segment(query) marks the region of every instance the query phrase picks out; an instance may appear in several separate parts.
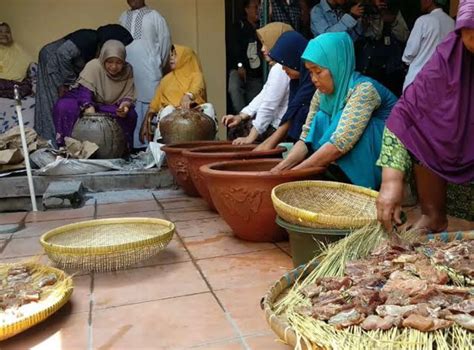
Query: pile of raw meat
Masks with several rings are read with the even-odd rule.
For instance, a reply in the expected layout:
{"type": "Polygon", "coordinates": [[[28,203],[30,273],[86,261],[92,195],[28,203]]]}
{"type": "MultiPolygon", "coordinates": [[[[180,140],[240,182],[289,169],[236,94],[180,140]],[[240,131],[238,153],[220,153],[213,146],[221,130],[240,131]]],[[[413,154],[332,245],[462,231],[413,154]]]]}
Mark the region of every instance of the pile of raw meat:
{"type": "Polygon", "coordinates": [[[318,279],[315,283],[304,288],[302,293],[312,301],[312,308],[300,311],[319,320],[326,321],[338,329],[357,325],[366,330],[387,330],[393,327],[411,328],[423,331],[430,331],[450,327],[455,323],[474,332],[474,288],[468,284],[462,287],[453,285],[447,273],[433,265],[439,264],[447,267],[453,272],[471,281],[474,276],[474,241],[458,241],[447,244],[443,243],[427,243],[416,248],[391,245],[385,244],[372,253],[368,258],[347,263],[344,277],[326,277],[318,279]]]}

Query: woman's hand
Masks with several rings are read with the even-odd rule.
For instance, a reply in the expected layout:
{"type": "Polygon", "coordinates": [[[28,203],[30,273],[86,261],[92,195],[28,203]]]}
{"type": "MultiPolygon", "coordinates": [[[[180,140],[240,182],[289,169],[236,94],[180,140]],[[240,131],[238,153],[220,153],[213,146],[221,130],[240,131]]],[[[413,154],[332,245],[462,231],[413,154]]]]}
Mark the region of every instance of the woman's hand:
{"type": "Polygon", "coordinates": [[[96,112],[95,107],[91,105],[92,106],[90,106],[85,109],[84,108],[84,113],[92,114],[96,112]]]}
{"type": "Polygon", "coordinates": [[[246,137],[242,137],[238,138],[233,141],[233,145],[243,145],[250,144],[254,143],[257,139],[259,135],[258,131],[253,126],[248,136],[246,137]]]}
{"type": "Polygon", "coordinates": [[[401,206],[403,199],[403,191],[404,185],[403,181],[404,175],[401,171],[389,168],[383,168],[382,177],[382,185],[376,202],[377,210],[377,219],[381,222],[388,233],[392,232],[393,223],[400,225],[402,224],[401,215],[401,206]]]}
{"type": "Polygon", "coordinates": [[[194,101],[188,94],[184,94],[181,100],[180,104],[181,108],[186,109],[190,109],[194,103],[194,101]]]}
{"type": "Polygon", "coordinates": [[[228,128],[232,128],[237,126],[238,125],[244,120],[243,116],[239,114],[240,115],[227,115],[222,118],[222,124],[228,128]]]}
{"type": "Polygon", "coordinates": [[[240,137],[234,140],[233,140],[232,144],[235,145],[243,145],[252,144],[253,142],[252,140],[247,137],[240,137]]]}
{"type": "Polygon", "coordinates": [[[253,149],[252,152],[257,152],[268,151],[274,148],[269,142],[263,142],[253,149]]]}
{"type": "Polygon", "coordinates": [[[308,152],[306,144],[299,140],[288,154],[287,158],[280,162],[278,165],[271,169],[271,172],[277,173],[282,171],[291,169],[304,160],[308,152]]]}
{"type": "Polygon", "coordinates": [[[339,151],[337,147],[330,143],[327,143],[322,146],[314,153],[307,159],[305,160],[295,168],[295,170],[300,169],[311,168],[316,167],[323,168],[327,168],[330,164],[334,162],[341,157],[343,153],[339,151]]]}
{"type": "Polygon", "coordinates": [[[286,137],[291,124],[290,124],[289,120],[283,124],[279,126],[275,132],[263,142],[252,151],[267,151],[276,148],[280,142],[284,140],[286,137]]]}
{"type": "Polygon", "coordinates": [[[152,141],[153,137],[151,130],[151,122],[156,112],[148,110],[142,124],[140,131],[140,141],[145,144],[145,141],[152,141]]]}
{"type": "Polygon", "coordinates": [[[119,106],[116,111],[116,113],[119,117],[124,118],[126,117],[130,109],[130,103],[128,102],[122,102],[119,106]]]}

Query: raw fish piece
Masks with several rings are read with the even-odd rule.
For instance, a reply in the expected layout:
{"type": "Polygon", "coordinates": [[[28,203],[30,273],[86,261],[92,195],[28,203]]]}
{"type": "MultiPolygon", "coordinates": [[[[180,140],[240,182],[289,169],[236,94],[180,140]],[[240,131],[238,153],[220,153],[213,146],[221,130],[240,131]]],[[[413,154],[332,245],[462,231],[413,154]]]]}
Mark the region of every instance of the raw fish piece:
{"type": "Polygon", "coordinates": [[[352,309],[352,310],[340,312],[340,313],[334,316],[329,319],[328,323],[333,325],[337,328],[339,329],[349,327],[353,325],[357,325],[361,323],[364,319],[364,315],[363,315],[354,309],[352,309]]]}
{"type": "Polygon", "coordinates": [[[395,325],[396,321],[395,317],[388,316],[384,318],[381,317],[376,315],[370,315],[362,322],[360,326],[365,330],[369,331],[370,330],[387,330],[391,328],[395,325]]]}
{"type": "Polygon", "coordinates": [[[446,317],[449,320],[451,320],[455,322],[462,327],[463,327],[469,330],[474,331],[474,316],[465,314],[458,314],[454,315],[450,315],[446,317]]]}

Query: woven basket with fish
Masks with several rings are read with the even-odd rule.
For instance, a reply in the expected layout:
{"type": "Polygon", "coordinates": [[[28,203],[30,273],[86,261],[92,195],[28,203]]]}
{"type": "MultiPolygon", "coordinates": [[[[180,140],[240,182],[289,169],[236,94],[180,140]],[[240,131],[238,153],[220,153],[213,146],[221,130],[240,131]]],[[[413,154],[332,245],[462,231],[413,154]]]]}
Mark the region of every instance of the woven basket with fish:
{"type": "Polygon", "coordinates": [[[0,264],[0,278],[1,282],[0,295],[0,341],[11,337],[31,327],[44,320],[61,308],[69,299],[73,290],[73,285],[72,278],[60,270],[31,261],[12,264],[0,264]]]}
{"type": "Polygon", "coordinates": [[[310,263],[287,274],[274,284],[262,301],[267,320],[274,331],[282,340],[298,349],[472,349],[474,342],[474,290],[473,286],[474,268],[474,231],[441,236],[433,236],[428,238],[444,238],[452,241],[445,243],[438,241],[418,242],[416,232],[406,232],[402,234],[403,244],[394,244],[388,241],[383,229],[378,225],[369,225],[354,232],[344,239],[329,246],[310,263]]]}

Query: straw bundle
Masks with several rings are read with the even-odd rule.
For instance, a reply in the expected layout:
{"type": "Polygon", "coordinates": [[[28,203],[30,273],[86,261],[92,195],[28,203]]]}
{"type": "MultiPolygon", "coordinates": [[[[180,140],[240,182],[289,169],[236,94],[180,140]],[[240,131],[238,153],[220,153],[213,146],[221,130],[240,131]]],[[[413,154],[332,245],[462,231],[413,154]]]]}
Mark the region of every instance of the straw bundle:
{"type": "MultiPolygon", "coordinates": [[[[430,332],[422,332],[408,328],[393,328],[387,331],[365,331],[359,327],[352,327],[341,330],[337,330],[327,323],[313,318],[301,315],[298,311],[302,308],[311,306],[311,301],[301,293],[302,288],[316,282],[317,278],[327,276],[342,276],[346,262],[353,260],[367,257],[386,237],[379,224],[364,227],[353,233],[344,239],[329,246],[323,253],[301,270],[297,270],[285,276],[276,284],[265,298],[264,303],[267,319],[275,331],[298,350],[305,349],[403,349],[411,350],[432,349],[442,350],[447,349],[471,349],[474,342],[474,334],[468,330],[455,325],[447,329],[430,332]],[[287,294],[278,299],[277,293],[281,295],[288,286],[287,294]]],[[[406,232],[403,237],[411,242],[414,238],[414,232],[406,232]]]]}
{"type": "Polygon", "coordinates": [[[167,246],[171,240],[175,231],[174,224],[166,220],[147,218],[121,218],[117,219],[106,219],[81,222],[63,226],[45,233],[41,238],[41,243],[50,259],[64,269],[77,269],[89,271],[110,271],[122,269],[154,256],[167,246]]]}
{"type": "Polygon", "coordinates": [[[32,273],[32,280],[33,284],[37,284],[43,277],[53,274],[56,276],[57,280],[55,284],[49,287],[42,288],[41,298],[39,302],[30,303],[25,305],[20,308],[22,315],[13,320],[6,317],[5,311],[0,311],[0,341],[7,339],[43,321],[62,307],[69,299],[73,290],[73,285],[72,278],[60,270],[40,264],[32,260],[30,261],[12,264],[0,264],[0,276],[6,276],[10,268],[21,266],[27,266],[32,273]]]}

